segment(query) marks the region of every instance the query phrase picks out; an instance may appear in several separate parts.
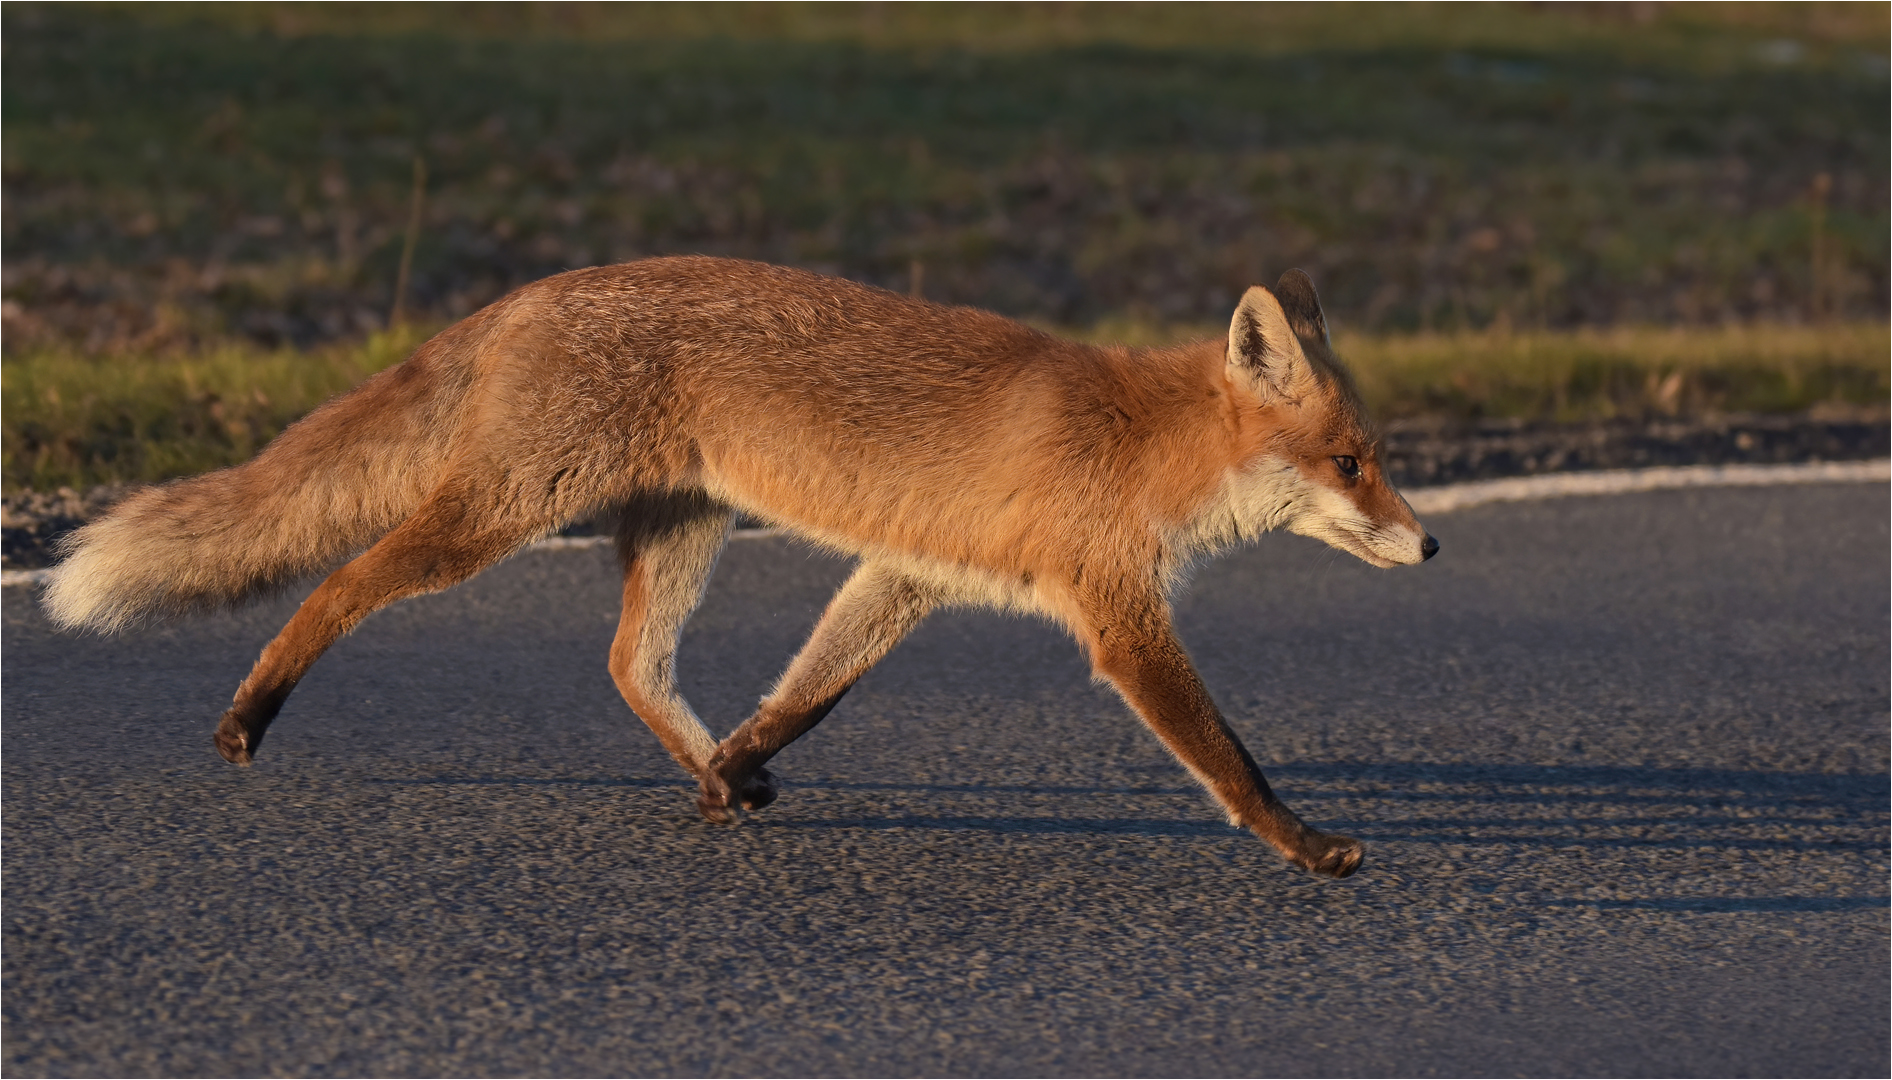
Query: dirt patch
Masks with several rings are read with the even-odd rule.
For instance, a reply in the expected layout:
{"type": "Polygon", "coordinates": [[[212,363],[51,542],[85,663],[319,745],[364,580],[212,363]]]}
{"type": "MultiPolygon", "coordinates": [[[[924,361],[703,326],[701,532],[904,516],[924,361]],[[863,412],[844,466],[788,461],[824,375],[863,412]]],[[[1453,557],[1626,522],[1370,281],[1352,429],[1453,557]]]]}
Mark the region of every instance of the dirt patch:
{"type": "Polygon", "coordinates": [[[50,492],[24,491],[6,495],[0,508],[0,567],[7,569],[31,569],[50,565],[56,555],[55,544],[58,538],[100,515],[140,485],[115,484],[97,486],[81,492],[65,486],[50,492]]]}
{"type": "Polygon", "coordinates": [[[1706,464],[1755,464],[1867,459],[1887,456],[1889,428],[1886,414],[1861,411],[1838,415],[1820,412],[1789,416],[1725,416],[1689,419],[1623,420],[1577,424],[1507,421],[1468,423],[1405,421],[1388,426],[1385,442],[1385,467],[1394,484],[1403,488],[1559,472],[1706,464]]]}

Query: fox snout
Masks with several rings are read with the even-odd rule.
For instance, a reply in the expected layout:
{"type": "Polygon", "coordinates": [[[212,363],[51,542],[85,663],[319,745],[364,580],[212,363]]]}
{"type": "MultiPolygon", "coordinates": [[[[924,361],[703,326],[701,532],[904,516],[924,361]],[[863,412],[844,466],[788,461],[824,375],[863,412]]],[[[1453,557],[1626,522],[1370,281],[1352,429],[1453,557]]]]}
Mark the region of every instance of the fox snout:
{"type": "Polygon", "coordinates": [[[1288,524],[1290,531],[1318,539],[1382,569],[1421,563],[1436,555],[1441,545],[1412,514],[1409,504],[1393,488],[1377,480],[1343,490],[1303,479],[1297,502],[1298,512],[1288,524]]]}
{"type": "Polygon", "coordinates": [[[1399,559],[1396,565],[1414,565],[1428,560],[1438,553],[1440,546],[1438,540],[1421,528],[1419,542],[1416,547],[1416,558],[1407,553],[1407,557],[1399,559]]]}
{"type": "Polygon", "coordinates": [[[1430,559],[1438,552],[1440,546],[1437,540],[1421,527],[1413,531],[1384,529],[1375,530],[1362,537],[1370,554],[1354,549],[1366,561],[1385,568],[1404,565],[1415,565],[1430,559]]]}

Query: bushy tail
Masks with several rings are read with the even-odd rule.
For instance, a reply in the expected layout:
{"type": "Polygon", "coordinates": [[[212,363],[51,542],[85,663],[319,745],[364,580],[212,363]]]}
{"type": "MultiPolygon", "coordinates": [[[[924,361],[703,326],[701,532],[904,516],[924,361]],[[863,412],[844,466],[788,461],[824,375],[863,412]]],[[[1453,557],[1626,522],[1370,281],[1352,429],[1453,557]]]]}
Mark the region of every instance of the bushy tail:
{"type": "Polygon", "coordinates": [[[330,567],[393,529],[420,504],[437,481],[466,389],[463,364],[450,364],[442,334],[401,365],[381,373],[294,424],[246,464],[142,490],[62,541],[63,557],[41,599],[52,620],[63,627],[115,631],[151,617],[227,606],[330,567]]]}

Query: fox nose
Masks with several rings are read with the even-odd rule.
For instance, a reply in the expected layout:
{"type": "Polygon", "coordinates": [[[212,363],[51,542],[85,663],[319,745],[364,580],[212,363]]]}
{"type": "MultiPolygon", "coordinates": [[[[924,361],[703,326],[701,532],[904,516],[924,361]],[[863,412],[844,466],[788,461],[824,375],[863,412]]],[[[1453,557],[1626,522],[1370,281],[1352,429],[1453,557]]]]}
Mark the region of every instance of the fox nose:
{"type": "Polygon", "coordinates": [[[1421,546],[1422,560],[1428,560],[1438,553],[1440,546],[1438,542],[1435,538],[1428,534],[1425,538],[1421,546]]]}

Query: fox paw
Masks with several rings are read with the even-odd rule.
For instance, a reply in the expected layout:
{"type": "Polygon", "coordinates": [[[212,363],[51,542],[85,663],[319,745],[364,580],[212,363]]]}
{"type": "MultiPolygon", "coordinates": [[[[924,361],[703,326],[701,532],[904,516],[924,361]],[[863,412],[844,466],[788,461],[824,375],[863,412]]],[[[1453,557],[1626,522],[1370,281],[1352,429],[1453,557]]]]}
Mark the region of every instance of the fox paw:
{"type": "Polygon", "coordinates": [[[232,709],[224,714],[215,733],[214,742],[219,753],[226,761],[241,766],[248,766],[252,764],[256,741],[232,709]]]}
{"type": "Polygon", "coordinates": [[[779,795],[779,784],[777,778],[766,769],[757,769],[755,773],[740,784],[738,790],[742,809],[750,811],[759,810],[773,803],[779,795]]]}
{"type": "Polygon", "coordinates": [[[739,824],[742,812],[761,809],[774,802],[779,792],[778,780],[767,769],[760,769],[733,785],[713,768],[703,776],[696,802],[699,813],[708,821],[719,824],[739,824]]]}
{"type": "Polygon", "coordinates": [[[1310,829],[1299,850],[1288,857],[1291,862],[1317,875],[1335,878],[1344,878],[1353,874],[1359,867],[1365,850],[1360,842],[1350,837],[1320,833],[1310,829]]]}

